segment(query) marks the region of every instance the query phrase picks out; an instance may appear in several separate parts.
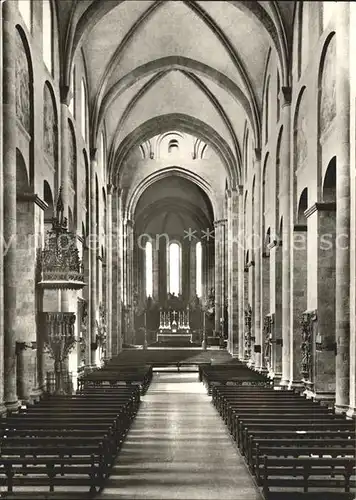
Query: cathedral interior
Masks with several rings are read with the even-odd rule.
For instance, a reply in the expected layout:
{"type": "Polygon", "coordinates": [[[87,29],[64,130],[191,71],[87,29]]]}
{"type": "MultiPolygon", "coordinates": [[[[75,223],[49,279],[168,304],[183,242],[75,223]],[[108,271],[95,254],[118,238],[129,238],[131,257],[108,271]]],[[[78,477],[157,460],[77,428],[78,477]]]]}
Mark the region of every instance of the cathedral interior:
{"type": "Polygon", "coordinates": [[[0,498],[14,498],[47,498],[80,498],[80,494],[122,499],[279,499],[355,499],[356,331],[356,29],[356,8],[352,2],[291,1],[5,0],[0,4],[0,139],[0,420],[0,498]],[[56,438],[65,448],[58,452],[56,438]]]}

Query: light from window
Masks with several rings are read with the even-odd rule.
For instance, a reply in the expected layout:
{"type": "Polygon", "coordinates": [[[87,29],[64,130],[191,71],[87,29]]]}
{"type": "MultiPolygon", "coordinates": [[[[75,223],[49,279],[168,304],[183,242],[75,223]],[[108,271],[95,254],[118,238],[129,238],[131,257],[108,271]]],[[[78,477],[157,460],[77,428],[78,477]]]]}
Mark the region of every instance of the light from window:
{"type": "Polygon", "coordinates": [[[30,0],[18,0],[18,7],[25,24],[29,31],[31,31],[31,4],[30,0]]]}
{"type": "Polygon", "coordinates": [[[329,23],[334,13],[335,6],[337,2],[333,1],[329,1],[331,2],[323,2],[323,30],[325,30],[329,23]]]}
{"type": "Polygon", "coordinates": [[[84,79],[82,79],[81,84],[81,131],[84,141],[87,141],[87,94],[84,79]]]}
{"type": "Polygon", "coordinates": [[[69,111],[71,112],[72,116],[75,116],[75,68],[74,65],[71,72],[70,87],[70,94],[69,111]]]}
{"type": "Polygon", "coordinates": [[[201,242],[197,242],[196,247],[196,293],[198,297],[202,297],[202,246],[201,242]]]}
{"type": "Polygon", "coordinates": [[[146,293],[146,297],[152,297],[153,280],[152,259],[152,244],[149,240],[145,246],[145,273],[146,293]]]}
{"type": "Polygon", "coordinates": [[[171,243],[169,246],[169,293],[177,295],[180,293],[180,266],[181,262],[180,255],[180,247],[178,243],[171,243]]]}
{"type": "Polygon", "coordinates": [[[50,73],[52,74],[53,69],[52,48],[52,12],[50,2],[49,0],[42,0],[42,29],[43,55],[43,59],[46,66],[50,73]]]}

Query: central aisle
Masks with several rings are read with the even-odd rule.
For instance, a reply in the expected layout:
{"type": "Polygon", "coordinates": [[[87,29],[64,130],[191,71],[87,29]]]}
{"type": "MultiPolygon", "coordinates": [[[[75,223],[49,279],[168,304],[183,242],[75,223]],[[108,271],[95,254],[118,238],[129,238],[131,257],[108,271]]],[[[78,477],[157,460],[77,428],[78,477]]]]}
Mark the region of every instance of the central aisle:
{"type": "Polygon", "coordinates": [[[173,373],[161,372],[155,374],[147,394],[143,397],[140,409],[117,460],[106,486],[99,496],[100,499],[163,499],[167,500],[176,499],[189,500],[193,499],[230,500],[258,500],[262,498],[249,473],[242,458],[233,443],[220,417],[213,406],[202,383],[198,381],[197,373],[173,373]]]}

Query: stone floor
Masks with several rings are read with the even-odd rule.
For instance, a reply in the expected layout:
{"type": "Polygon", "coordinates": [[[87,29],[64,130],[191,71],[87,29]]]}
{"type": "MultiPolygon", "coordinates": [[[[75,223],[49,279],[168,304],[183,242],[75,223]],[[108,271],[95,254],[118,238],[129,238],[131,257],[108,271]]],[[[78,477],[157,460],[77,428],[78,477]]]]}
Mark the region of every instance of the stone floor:
{"type": "Polygon", "coordinates": [[[197,373],[183,373],[159,372],[154,375],[152,383],[147,393],[142,399],[142,405],[120,453],[115,466],[104,490],[98,497],[103,500],[163,499],[246,500],[258,500],[262,498],[249,473],[242,458],[232,441],[203,386],[198,380],[197,373]]]}

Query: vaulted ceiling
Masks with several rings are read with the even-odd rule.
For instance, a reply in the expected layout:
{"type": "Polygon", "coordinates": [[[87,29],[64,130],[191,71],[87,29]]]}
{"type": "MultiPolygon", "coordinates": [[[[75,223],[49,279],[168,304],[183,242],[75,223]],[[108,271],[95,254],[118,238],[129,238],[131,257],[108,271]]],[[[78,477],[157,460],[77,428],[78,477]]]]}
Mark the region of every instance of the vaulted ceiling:
{"type": "Polygon", "coordinates": [[[261,115],[266,64],[270,50],[276,52],[283,86],[288,85],[294,1],[221,1],[81,0],[73,2],[60,2],[59,12],[64,57],[62,64],[63,83],[68,84],[74,58],[81,49],[86,65],[90,105],[91,147],[95,146],[100,129],[105,126],[108,150],[109,170],[111,177],[115,179],[126,157],[143,142],[168,130],[176,130],[196,136],[210,145],[219,157],[229,186],[241,182],[240,175],[243,138],[247,126],[250,129],[255,147],[260,147],[261,115]]]}

